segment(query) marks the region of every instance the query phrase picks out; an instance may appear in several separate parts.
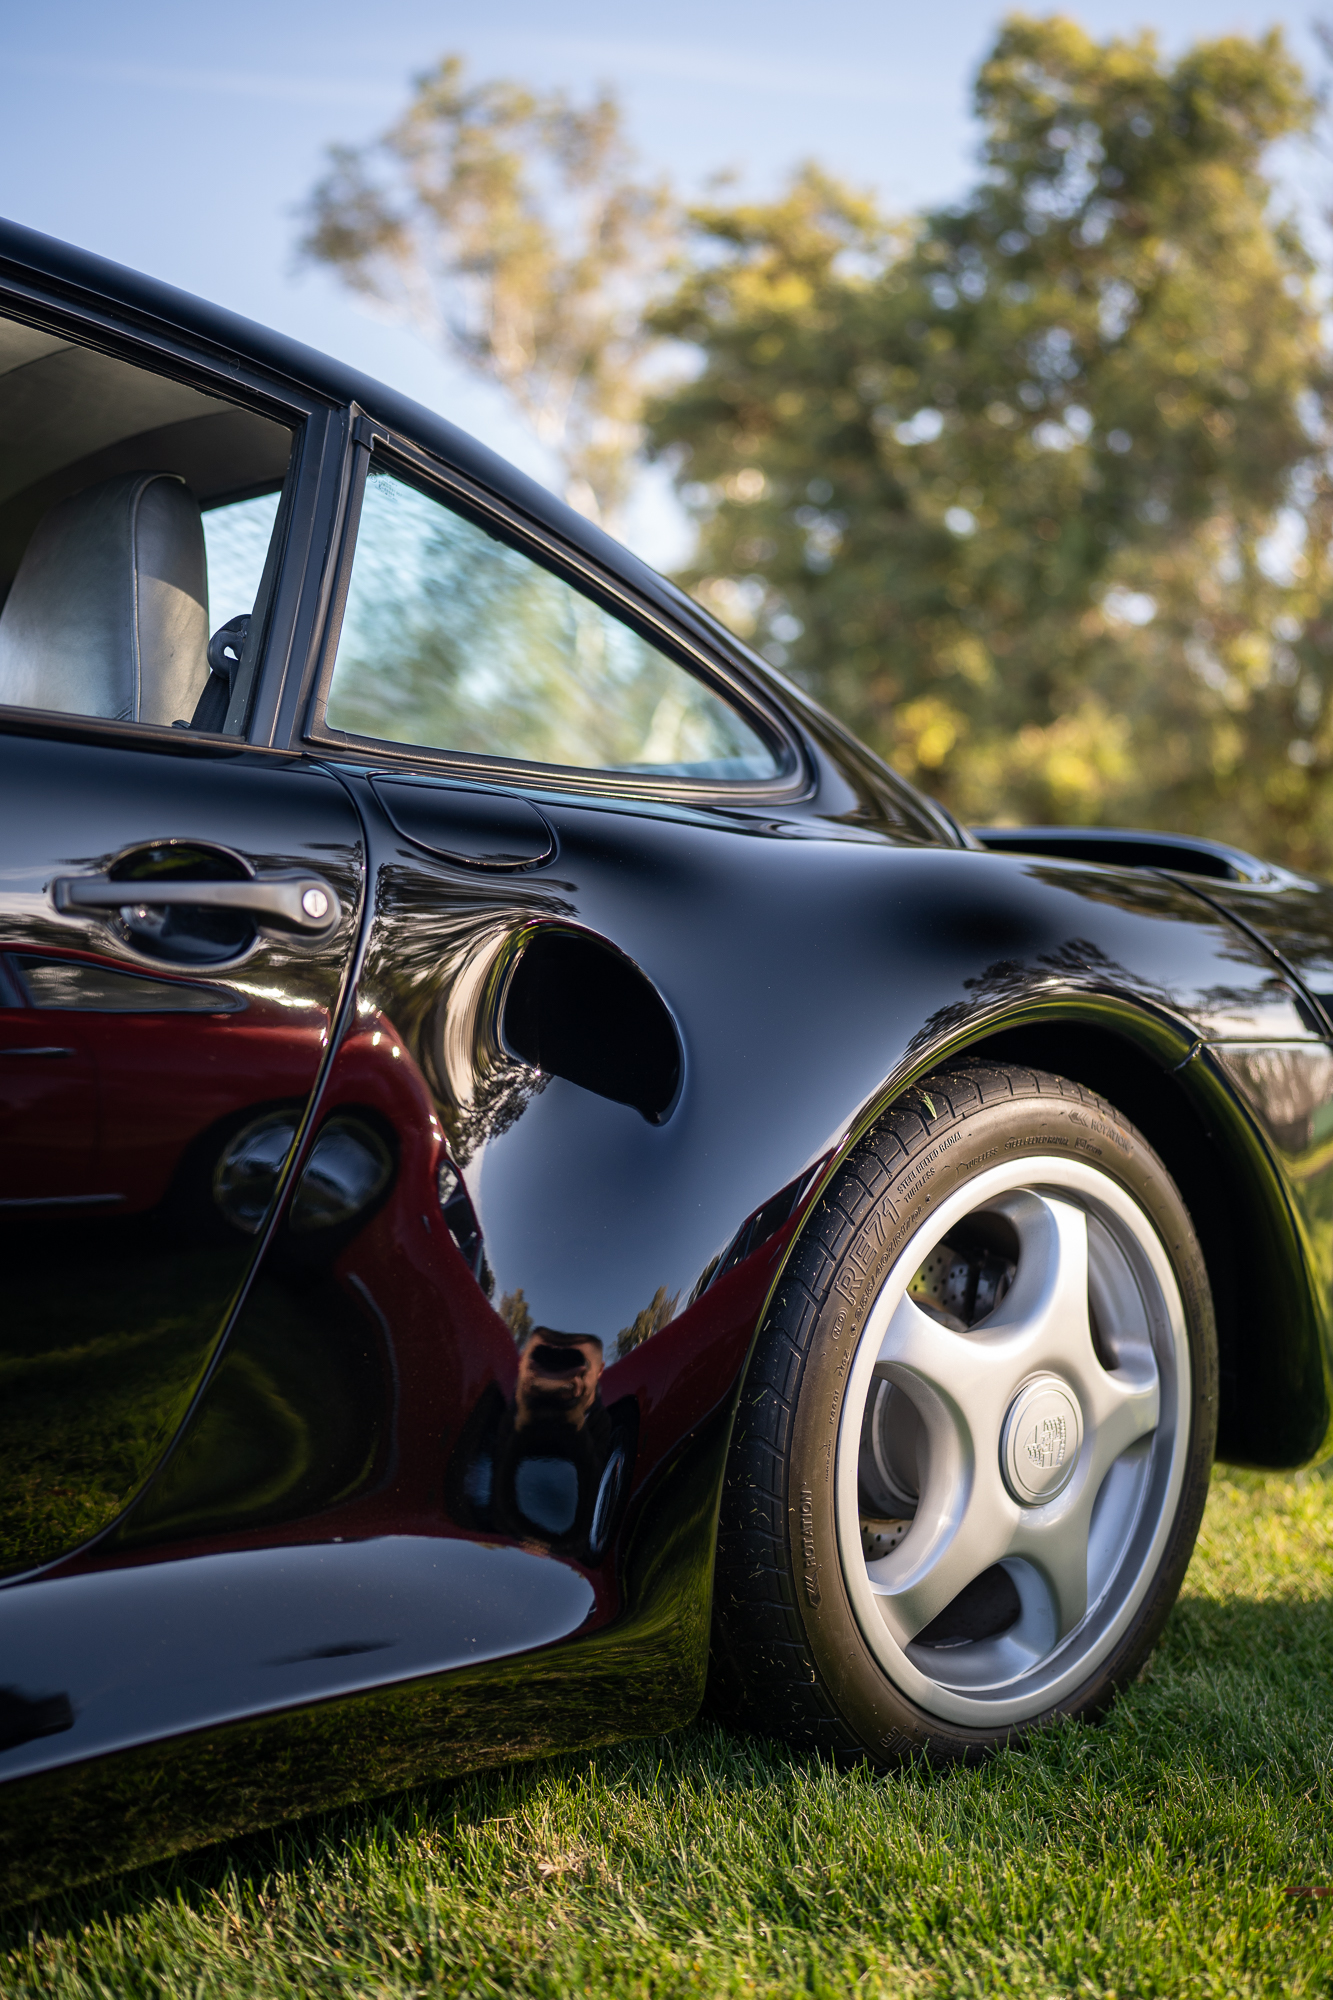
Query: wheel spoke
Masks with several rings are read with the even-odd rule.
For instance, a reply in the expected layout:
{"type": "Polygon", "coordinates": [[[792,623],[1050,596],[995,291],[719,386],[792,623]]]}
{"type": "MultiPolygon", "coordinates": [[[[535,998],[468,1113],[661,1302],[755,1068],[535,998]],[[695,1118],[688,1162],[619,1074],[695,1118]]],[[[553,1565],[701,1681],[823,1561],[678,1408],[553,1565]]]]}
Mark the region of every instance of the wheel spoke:
{"type": "Polygon", "coordinates": [[[1003,1553],[1013,1530],[1013,1508],[993,1474],[990,1439],[1001,1416],[1009,1371],[991,1343],[948,1328],[905,1295],[894,1311],[882,1339],[874,1373],[910,1395],[926,1430],[928,1470],[912,1526],[901,1547],[867,1565],[868,1576],[886,1621],[904,1646],[934,1619],[962,1588],[1003,1553]]]}
{"type": "Polygon", "coordinates": [[[1094,1406],[1088,1410],[1089,1439],[1087,1448],[1089,1457],[1088,1482],[1094,1494],[1107,1470],[1125,1451],[1158,1427],[1161,1399],[1160,1382],[1155,1368],[1122,1380],[1122,1371],[1102,1372],[1088,1400],[1094,1406]]]}
{"type": "Polygon", "coordinates": [[[875,1373],[889,1378],[912,1377],[938,1391],[953,1382],[961,1352],[961,1337],[904,1295],[890,1319],[881,1342],[875,1373]]]}
{"type": "Polygon", "coordinates": [[[966,1462],[974,1455],[974,1442],[990,1438],[1001,1421],[1013,1372],[1013,1359],[1002,1343],[987,1334],[975,1336],[948,1328],[905,1295],[893,1314],[881,1342],[875,1375],[897,1383],[913,1396],[931,1428],[928,1406],[947,1413],[958,1433],[961,1453],[966,1462]]]}
{"type": "Polygon", "coordinates": [[[1026,1559],[1039,1574],[1051,1599],[1057,1635],[1061,1639],[1081,1620],[1087,1608],[1088,1584],[1088,1543],[1093,1489],[1086,1486],[1070,1496],[1067,1506],[1032,1511],[1019,1523],[1009,1552],[1026,1559]]]}
{"type": "Polygon", "coordinates": [[[1070,1204],[1025,1191],[1003,1199],[995,1206],[1011,1220],[1019,1237],[1020,1253],[1014,1284],[984,1325],[990,1338],[1005,1337],[1012,1346],[1023,1344],[1029,1351],[1025,1357],[1029,1367],[1053,1367],[1095,1360],[1088,1306],[1088,1240],[1086,1215],[1070,1204]]]}
{"type": "MultiPolygon", "coordinates": [[[[908,1644],[937,1617],[970,1582],[1009,1552],[1015,1534],[1015,1507],[1002,1492],[997,1497],[988,1480],[981,1481],[985,1497],[979,1496],[975,1483],[957,1522],[920,1512],[902,1547],[867,1568],[872,1590],[879,1599],[883,1615],[902,1645],[908,1644]]],[[[931,1498],[929,1485],[923,1503],[931,1498]]]]}

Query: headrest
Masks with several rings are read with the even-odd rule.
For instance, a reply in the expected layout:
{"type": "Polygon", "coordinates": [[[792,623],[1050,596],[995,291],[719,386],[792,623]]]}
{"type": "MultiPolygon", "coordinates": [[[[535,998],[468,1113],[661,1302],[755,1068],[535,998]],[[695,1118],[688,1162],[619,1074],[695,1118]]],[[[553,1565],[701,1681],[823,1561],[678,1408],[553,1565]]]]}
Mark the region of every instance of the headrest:
{"type": "Polygon", "coordinates": [[[115,477],[85,489],[50,508],[31,538],[0,616],[0,703],[165,725],[190,718],[207,676],[207,575],[200,506],[174,473],[138,473],[115,477]]]}

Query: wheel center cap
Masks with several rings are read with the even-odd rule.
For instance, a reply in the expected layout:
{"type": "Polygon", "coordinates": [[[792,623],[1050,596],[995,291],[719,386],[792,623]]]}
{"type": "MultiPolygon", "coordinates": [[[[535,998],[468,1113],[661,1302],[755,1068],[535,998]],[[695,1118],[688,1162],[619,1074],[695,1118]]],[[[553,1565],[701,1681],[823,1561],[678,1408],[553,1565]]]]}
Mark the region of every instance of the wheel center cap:
{"type": "Polygon", "coordinates": [[[1071,1390],[1054,1375],[1039,1375],[1025,1384],[1012,1402],[1004,1422],[1000,1448],[1001,1470],[1010,1493],[1021,1505],[1036,1506],[1048,1502],[1064,1490],[1074,1475],[1082,1444],[1082,1425],[1078,1402],[1071,1390]]]}

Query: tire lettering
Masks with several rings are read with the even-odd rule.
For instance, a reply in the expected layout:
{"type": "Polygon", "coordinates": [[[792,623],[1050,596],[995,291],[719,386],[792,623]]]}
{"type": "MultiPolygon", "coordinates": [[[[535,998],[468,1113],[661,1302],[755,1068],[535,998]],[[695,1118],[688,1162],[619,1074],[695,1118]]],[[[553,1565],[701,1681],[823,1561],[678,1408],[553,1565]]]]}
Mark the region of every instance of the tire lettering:
{"type": "Polygon", "coordinates": [[[802,1487],[800,1502],[800,1525],[803,1566],[802,1582],[808,1602],[812,1608],[820,1605],[821,1597],[818,1582],[818,1568],[815,1552],[813,1512],[813,1495],[810,1489],[802,1487]]]}
{"type": "Polygon", "coordinates": [[[939,1141],[924,1155],[910,1166],[901,1183],[904,1192],[909,1198],[918,1181],[927,1176],[942,1153],[959,1142],[963,1132],[956,1131],[947,1135],[939,1141]]]}

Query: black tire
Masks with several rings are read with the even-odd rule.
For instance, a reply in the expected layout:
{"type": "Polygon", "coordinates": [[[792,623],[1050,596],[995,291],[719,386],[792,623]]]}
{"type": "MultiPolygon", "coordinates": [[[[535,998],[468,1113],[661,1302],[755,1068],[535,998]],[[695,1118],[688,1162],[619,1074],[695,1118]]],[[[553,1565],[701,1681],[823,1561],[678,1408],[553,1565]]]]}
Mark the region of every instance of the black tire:
{"type": "MultiPolygon", "coordinates": [[[[915,1086],[849,1155],[803,1226],[759,1335],[743,1387],[724,1489],[717,1558],[708,1706],[724,1720],[836,1757],[889,1767],[920,1751],[937,1761],[973,1760],[1058,1716],[1096,1716],[1140,1668],[1157,1639],[1189,1562],[1205,1500],[1217,1422],[1216,1336],[1207,1273],[1191,1220],[1167,1171],[1143,1138],[1112,1106],[1075,1083],[1044,1073],[966,1059],[915,1086]],[[969,1369],[1034,1339],[1062,1340],[1073,1359],[1072,1467],[1043,1468],[1066,1438],[1063,1374],[1031,1375],[1006,1404],[1000,1467],[1020,1553],[988,1568],[923,1629],[911,1630],[929,1596],[911,1596],[911,1535],[927,1550],[947,1532],[925,1501],[947,1476],[949,1429],[931,1401],[930,1376],[905,1373],[894,1346],[921,1336],[929,1353],[940,1324],[969,1369]],[[991,1697],[984,1679],[993,1659],[1027,1659],[1016,1634],[1039,1632],[1044,1591],[1055,1636],[1046,1660],[991,1697]],[[1078,1210],[1083,1209],[1089,1338],[1106,1382],[1083,1360],[1076,1312],[1078,1210]],[[938,1216],[957,1215],[976,1189],[979,1202],[911,1275],[938,1216]],[[1088,1606],[1078,1623],[1076,1585],[1061,1585],[1075,1559],[1086,1527],[1088,1606]],[[883,1483],[906,1493],[907,1524],[872,1517],[883,1483]],[[1018,1270],[1030,1261],[1025,1300],[1044,1282],[1047,1319],[1022,1318],[1018,1270]],[[1101,1326],[1098,1318],[1139,1323],[1117,1257],[1142,1295],[1144,1334],[1101,1326]],[[878,1356],[858,1413],[848,1392],[878,1356]],[[1040,1567],[1043,1532],[1051,1537],[1053,1585],[1040,1567]],[[1044,1279],[1036,1247],[1059,1240],[1044,1279]],[[1146,1373],[1159,1369],[1155,1418],[1146,1373]],[[848,1537],[860,1533],[865,1583],[848,1537]],[[1086,1412],[1114,1404],[1100,1430],[1086,1412]],[[854,1532],[847,1517],[849,1492],[862,1519],[854,1532]],[[1129,1423],[1147,1427],[1121,1449],[1129,1423]]],[[[951,1586],[972,1546],[961,1542],[952,1567],[920,1572],[935,1591],[951,1586]]],[[[978,1425],[970,1492],[996,1468],[978,1425]]],[[[991,1531],[977,1497],[977,1548],[991,1531]]]]}

